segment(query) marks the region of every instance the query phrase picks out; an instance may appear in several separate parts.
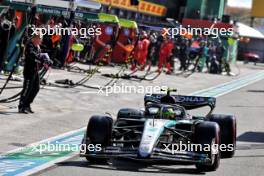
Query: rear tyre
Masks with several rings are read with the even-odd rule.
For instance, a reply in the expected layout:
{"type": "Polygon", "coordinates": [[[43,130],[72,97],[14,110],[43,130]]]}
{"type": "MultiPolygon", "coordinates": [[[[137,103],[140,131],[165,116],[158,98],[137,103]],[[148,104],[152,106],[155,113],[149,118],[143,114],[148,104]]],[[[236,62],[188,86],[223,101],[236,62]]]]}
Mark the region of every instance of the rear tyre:
{"type": "Polygon", "coordinates": [[[231,158],[234,156],[236,147],[236,136],[237,130],[236,123],[236,119],[234,116],[230,115],[213,114],[210,118],[210,121],[216,122],[220,127],[221,135],[221,144],[224,144],[227,149],[226,151],[221,151],[221,157],[224,158],[231,158]]]}
{"type": "MultiPolygon", "coordinates": [[[[124,108],[125,109],[120,109],[117,116],[117,121],[115,122],[115,126],[119,127],[123,127],[118,130],[118,133],[122,134],[125,133],[125,134],[126,135],[117,137],[118,136],[114,134],[114,135],[116,138],[118,140],[122,138],[126,141],[127,140],[137,139],[140,138],[139,136],[132,131],[127,133],[126,130],[124,130],[126,126],[139,126],[144,124],[144,122],[139,122],[135,120],[138,120],[144,117],[144,112],[141,110],[136,109],[124,108]],[[129,119],[133,119],[131,121],[127,120],[129,119]],[[135,121],[133,121],[134,119],[135,121]]],[[[124,147],[138,146],[140,144],[136,142],[131,142],[133,143],[126,143],[125,142],[124,147]]],[[[141,129],[140,127],[136,129],[143,132],[143,126],[141,129]]]]}
{"type": "MultiPolygon", "coordinates": [[[[86,145],[91,144],[96,145],[100,144],[102,148],[105,147],[109,146],[111,144],[112,126],[113,122],[112,118],[111,118],[107,116],[92,116],[88,124],[86,135],[87,136],[86,141],[86,145]]],[[[89,162],[94,163],[103,163],[107,162],[107,158],[100,158],[89,156],[86,157],[86,158],[89,162]]],[[[88,154],[91,151],[87,151],[88,154]]]]}
{"type": "Polygon", "coordinates": [[[136,109],[126,108],[122,109],[120,109],[117,116],[117,119],[124,118],[139,119],[143,117],[144,117],[144,112],[140,110],[136,109]]]}
{"type": "Polygon", "coordinates": [[[202,122],[196,126],[195,133],[195,139],[197,144],[202,144],[203,148],[202,151],[199,152],[202,154],[207,154],[209,158],[212,161],[209,163],[200,163],[196,164],[196,168],[200,171],[203,172],[214,171],[219,167],[220,161],[220,153],[218,152],[214,153],[212,150],[212,146],[215,145],[219,145],[220,143],[220,129],[217,123],[213,122],[202,122]],[[210,146],[210,151],[204,151],[204,150],[206,146],[210,146]]]}
{"type": "Polygon", "coordinates": [[[125,120],[128,119],[140,119],[144,117],[144,112],[140,110],[127,108],[123,108],[125,109],[120,109],[117,115],[117,119],[115,125],[119,127],[124,126],[134,125],[138,125],[138,122],[134,121],[136,122],[131,121],[129,122],[125,120]]]}

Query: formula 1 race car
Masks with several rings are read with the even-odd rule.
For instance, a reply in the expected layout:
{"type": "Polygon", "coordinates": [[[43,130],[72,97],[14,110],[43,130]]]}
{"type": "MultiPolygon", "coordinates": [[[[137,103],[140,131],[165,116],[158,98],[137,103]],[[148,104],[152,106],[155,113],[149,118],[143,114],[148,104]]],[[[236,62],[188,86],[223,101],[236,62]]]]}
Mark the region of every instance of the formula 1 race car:
{"type": "Polygon", "coordinates": [[[217,169],[220,162],[220,158],[232,158],[235,152],[236,142],[236,118],[231,115],[212,114],[215,107],[216,99],[212,97],[203,97],[191,96],[171,95],[170,93],[176,90],[167,90],[167,94],[154,94],[145,96],[145,110],[127,109],[121,109],[118,113],[115,123],[112,118],[108,116],[92,116],[88,124],[87,131],[82,141],[83,147],[92,144],[96,145],[100,144],[102,150],[91,150],[85,149],[85,152],[81,152],[81,157],[85,157],[90,162],[99,162],[106,161],[111,158],[127,158],[138,161],[164,163],[169,164],[195,164],[198,171],[213,171],[217,169]],[[210,111],[205,117],[196,116],[192,116],[186,111],[206,106],[210,106],[210,111]],[[185,150],[179,150],[180,145],[190,146],[183,149],[185,150]]]}

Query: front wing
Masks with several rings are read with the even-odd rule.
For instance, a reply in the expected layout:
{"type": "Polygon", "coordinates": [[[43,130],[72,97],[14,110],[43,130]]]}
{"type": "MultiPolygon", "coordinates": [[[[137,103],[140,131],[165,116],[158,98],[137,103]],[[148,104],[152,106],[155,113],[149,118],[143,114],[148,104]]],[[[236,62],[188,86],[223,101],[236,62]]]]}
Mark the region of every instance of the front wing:
{"type": "Polygon", "coordinates": [[[103,148],[100,152],[91,152],[84,154],[80,154],[81,157],[105,158],[124,158],[136,160],[140,160],[145,162],[162,161],[167,161],[181,163],[191,163],[189,164],[202,163],[209,164],[211,163],[211,159],[210,158],[209,159],[207,154],[201,154],[193,152],[174,152],[172,155],[172,152],[167,152],[157,148],[154,148],[153,152],[152,153],[150,157],[144,158],[139,157],[138,153],[138,149],[127,148],[117,147],[105,147],[107,148],[103,148]]]}

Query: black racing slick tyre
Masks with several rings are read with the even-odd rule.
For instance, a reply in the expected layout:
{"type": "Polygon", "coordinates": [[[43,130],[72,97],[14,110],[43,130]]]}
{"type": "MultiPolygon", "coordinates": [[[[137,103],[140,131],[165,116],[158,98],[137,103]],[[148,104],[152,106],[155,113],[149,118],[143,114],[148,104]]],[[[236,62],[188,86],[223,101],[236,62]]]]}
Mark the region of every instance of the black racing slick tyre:
{"type": "Polygon", "coordinates": [[[221,157],[224,158],[231,158],[234,156],[236,147],[236,138],[237,130],[236,123],[236,119],[234,116],[230,115],[212,114],[210,118],[210,121],[216,122],[220,126],[221,134],[221,144],[224,144],[225,146],[225,150],[222,150],[221,153],[221,157]]]}
{"type": "Polygon", "coordinates": [[[209,159],[210,159],[210,162],[202,163],[197,163],[196,166],[197,169],[202,172],[208,172],[217,170],[218,166],[219,168],[220,160],[220,153],[218,152],[213,152],[212,150],[212,146],[219,145],[220,143],[220,128],[218,124],[214,122],[209,122],[205,121],[198,124],[195,129],[195,140],[197,144],[201,144],[203,146],[201,151],[198,152],[202,154],[207,154],[209,159]],[[206,146],[208,148],[209,145],[211,150],[205,150],[206,146]]]}
{"type": "MultiPolygon", "coordinates": [[[[144,120],[143,122],[137,121],[144,117],[144,112],[141,110],[126,108],[119,110],[115,124],[116,127],[120,127],[120,128],[116,130],[118,131],[116,136],[115,134],[113,135],[117,138],[115,139],[119,139],[123,138],[123,140],[127,140],[126,141],[134,139],[136,141],[136,140],[141,138],[141,137],[133,131],[136,131],[134,130],[143,131],[144,125],[144,120]],[[138,128],[135,128],[128,132],[126,126],[138,126],[138,128]],[[125,134],[120,136],[120,135],[117,134],[125,134]]],[[[126,142],[125,144],[124,142],[124,147],[126,147],[139,146],[139,142],[133,142],[130,143],[126,142]]]]}
{"type": "Polygon", "coordinates": [[[124,126],[142,125],[142,122],[138,122],[137,120],[141,120],[139,119],[144,118],[144,111],[135,109],[123,108],[125,109],[120,109],[117,115],[117,119],[115,123],[115,125],[119,127],[124,126]],[[134,120],[136,121],[133,121],[134,120]]]}
{"type": "MultiPolygon", "coordinates": [[[[92,144],[96,145],[100,144],[102,148],[110,145],[111,143],[112,129],[113,121],[111,117],[105,116],[92,116],[88,124],[86,135],[86,144],[92,144]]],[[[92,163],[102,163],[107,161],[107,159],[103,158],[99,158],[87,156],[86,159],[92,163]]]]}

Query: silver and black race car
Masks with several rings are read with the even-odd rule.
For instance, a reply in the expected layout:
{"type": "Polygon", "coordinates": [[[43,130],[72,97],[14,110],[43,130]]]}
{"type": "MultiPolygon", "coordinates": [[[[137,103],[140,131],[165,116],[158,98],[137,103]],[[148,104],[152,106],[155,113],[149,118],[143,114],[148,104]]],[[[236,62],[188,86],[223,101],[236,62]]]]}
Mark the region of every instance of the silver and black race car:
{"type": "Polygon", "coordinates": [[[115,122],[110,116],[92,116],[88,124],[87,131],[82,142],[84,147],[91,144],[102,146],[100,150],[86,150],[80,154],[91,162],[98,162],[105,161],[111,158],[126,158],[148,162],[159,162],[171,164],[195,164],[200,171],[213,171],[217,169],[220,162],[220,158],[232,158],[235,152],[236,142],[236,118],[232,115],[228,115],[212,114],[216,103],[216,99],[212,97],[203,97],[191,96],[171,95],[172,90],[168,90],[166,94],[154,94],[145,96],[145,110],[127,109],[122,109],[119,111],[115,122]],[[210,106],[210,112],[203,117],[190,115],[187,111],[206,106],[210,106]]]}

